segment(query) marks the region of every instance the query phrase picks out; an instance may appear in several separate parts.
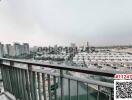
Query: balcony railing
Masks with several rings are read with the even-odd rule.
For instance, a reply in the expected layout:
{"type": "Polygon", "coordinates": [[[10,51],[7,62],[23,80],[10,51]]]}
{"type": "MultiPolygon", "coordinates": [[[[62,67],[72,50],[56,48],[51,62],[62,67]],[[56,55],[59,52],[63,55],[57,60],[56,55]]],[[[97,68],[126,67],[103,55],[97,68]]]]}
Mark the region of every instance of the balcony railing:
{"type": "Polygon", "coordinates": [[[1,57],[0,62],[1,73],[3,81],[4,91],[7,91],[16,97],[17,100],[113,100],[113,83],[103,82],[86,78],[78,77],[80,73],[85,75],[83,76],[93,75],[109,77],[113,77],[116,73],[120,73],[115,71],[111,72],[106,71],[96,70],[85,68],[80,68],[71,66],[59,65],[45,64],[37,63],[29,61],[25,61],[9,59],[2,58],[1,57]],[[50,70],[51,71],[45,69],[49,68],[54,69],[54,71],[50,70]]]}

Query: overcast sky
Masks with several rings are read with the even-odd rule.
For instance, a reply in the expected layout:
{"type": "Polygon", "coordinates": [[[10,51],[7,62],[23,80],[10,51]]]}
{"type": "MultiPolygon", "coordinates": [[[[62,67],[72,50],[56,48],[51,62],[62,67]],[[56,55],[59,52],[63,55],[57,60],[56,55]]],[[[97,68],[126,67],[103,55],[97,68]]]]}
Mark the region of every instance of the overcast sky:
{"type": "Polygon", "coordinates": [[[8,43],[17,41],[20,42],[28,42],[32,45],[52,45],[56,44],[63,45],[67,45],[73,42],[78,44],[83,43],[87,41],[89,41],[91,45],[105,45],[132,44],[132,0],[1,0],[0,3],[0,41],[4,43],[8,43]]]}

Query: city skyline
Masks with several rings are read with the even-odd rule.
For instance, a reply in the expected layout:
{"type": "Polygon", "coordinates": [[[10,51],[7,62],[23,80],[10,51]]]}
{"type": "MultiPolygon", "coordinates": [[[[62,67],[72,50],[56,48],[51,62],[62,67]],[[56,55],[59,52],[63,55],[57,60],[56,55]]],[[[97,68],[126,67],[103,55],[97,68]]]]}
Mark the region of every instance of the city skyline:
{"type": "Polygon", "coordinates": [[[127,47],[132,47],[132,45],[127,45],[129,44],[123,45],[116,44],[114,45],[102,45],[96,46],[98,45],[91,45],[87,40],[87,42],[83,42],[79,44],[75,43],[72,42],[67,45],[63,45],[59,44],[61,45],[56,44],[50,45],[51,44],[47,45],[31,45],[30,43],[26,42],[20,42],[16,41],[12,42],[8,42],[8,43],[0,41],[0,44],[7,45],[12,45],[17,44],[21,45],[25,44],[29,44],[31,48],[36,47],[53,47],[57,46],[60,47],[58,46],[67,47],[72,47],[70,46],[75,45],[75,47],[78,47],[87,46],[87,44],[88,43],[90,44],[88,46],[91,47],[116,47],[120,46],[124,47],[122,46],[127,47]]]}
{"type": "Polygon", "coordinates": [[[131,45],[132,41],[131,36],[132,38],[132,28],[131,30],[132,15],[131,11],[132,9],[131,5],[132,1],[128,0],[125,1],[121,0],[113,1],[115,0],[107,1],[103,0],[99,1],[95,0],[95,2],[91,0],[87,1],[87,0],[70,1],[70,0],[63,1],[59,0],[55,1],[51,0],[42,0],[38,1],[32,0],[22,0],[24,1],[16,0],[9,1],[5,0],[0,1],[0,28],[1,26],[0,33],[0,41],[5,44],[6,43],[12,43],[16,41],[23,43],[23,42],[30,43],[30,45],[35,46],[45,46],[58,44],[59,45],[68,45],[71,43],[75,43],[80,44],[89,41],[90,45],[98,46],[111,45],[131,45]]]}

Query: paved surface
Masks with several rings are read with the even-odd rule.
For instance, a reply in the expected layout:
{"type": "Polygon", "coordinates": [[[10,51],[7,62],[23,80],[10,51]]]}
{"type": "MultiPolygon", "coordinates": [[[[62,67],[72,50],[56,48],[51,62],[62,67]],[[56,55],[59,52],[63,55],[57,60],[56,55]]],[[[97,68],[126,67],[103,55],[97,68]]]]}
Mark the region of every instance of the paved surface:
{"type": "MultiPolygon", "coordinates": [[[[4,94],[0,94],[0,100],[11,100],[7,98],[4,94]]],[[[0,87],[2,93],[3,91],[3,84],[4,83],[0,82],[0,87]]]]}
{"type": "Polygon", "coordinates": [[[7,98],[4,94],[0,94],[0,100],[11,100],[7,98]]]}

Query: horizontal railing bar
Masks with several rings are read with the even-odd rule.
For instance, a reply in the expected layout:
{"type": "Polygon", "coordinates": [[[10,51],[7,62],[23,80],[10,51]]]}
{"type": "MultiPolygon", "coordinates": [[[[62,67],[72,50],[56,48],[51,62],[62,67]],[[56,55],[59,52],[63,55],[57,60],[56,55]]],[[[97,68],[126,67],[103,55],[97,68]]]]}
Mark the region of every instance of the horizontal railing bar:
{"type": "Polygon", "coordinates": [[[7,61],[15,62],[16,63],[29,64],[37,66],[45,67],[50,68],[59,69],[63,70],[72,71],[84,73],[89,74],[99,75],[103,76],[112,77],[116,74],[124,74],[131,73],[132,71],[127,70],[129,71],[117,71],[113,70],[110,72],[105,70],[97,69],[86,68],[82,67],[84,68],[80,67],[79,68],[77,67],[63,65],[51,64],[44,63],[46,64],[35,63],[37,62],[33,62],[29,61],[31,62],[27,61],[17,60],[4,58],[0,58],[0,60],[7,61]]]}
{"type": "Polygon", "coordinates": [[[1,65],[7,67],[12,67],[22,69],[27,70],[28,68],[17,66],[12,66],[5,64],[0,64],[1,65]]]}
{"type": "MultiPolygon", "coordinates": [[[[85,79],[73,76],[67,75],[66,76],[64,73],[63,78],[69,79],[74,81],[78,81],[90,84],[103,86],[106,87],[113,88],[114,87],[113,83],[103,82],[95,80],[90,79],[86,79],[85,77],[85,79]]],[[[34,71],[34,69],[31,71],[38,72],[46,74],[53,76],[60,77],[60,74],[56,73],[53,73],[41,70],[42,69],[35,69],[34,71]]]]}
{"type": "Polygon", "coordinates": [[[66,75],[62,76],[67,79],[68,79],[81,82],[90,84],[95,85],[102,86],[110,88],[114,88],[114,87],[113,83],[104,82],[96,80],[89,79],[85,79],[73,76],[66,75]]]}

